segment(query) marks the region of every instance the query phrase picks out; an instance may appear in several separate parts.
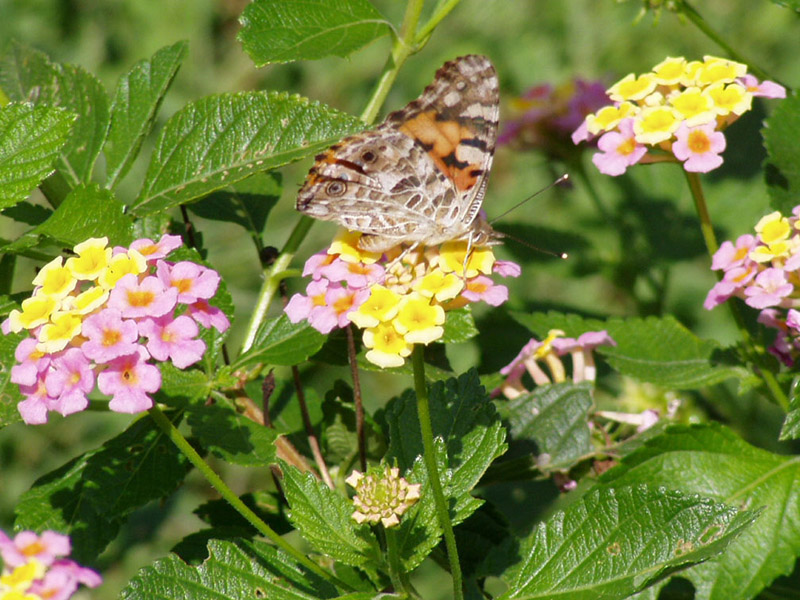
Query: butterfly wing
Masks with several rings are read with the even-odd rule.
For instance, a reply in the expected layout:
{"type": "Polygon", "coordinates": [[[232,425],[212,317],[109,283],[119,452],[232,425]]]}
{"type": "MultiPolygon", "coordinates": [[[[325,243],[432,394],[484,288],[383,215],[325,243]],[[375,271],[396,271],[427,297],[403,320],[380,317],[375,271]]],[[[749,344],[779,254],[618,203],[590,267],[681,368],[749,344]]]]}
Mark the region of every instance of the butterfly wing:
{"type": "Polygon", "coordinates": [[[496,72],[486,57],[472,55],[454,59],[439,69],[433,82],[419,97],[404,108],[393,113],[377,129],[348,137],[318,156],[297,199],[297,210],[321,219],[335,221],[349,229],[364,232],[370,239],[362,238],[362,247],[381,251],[402,242],[420,242],[431,244],[467,237],[481,205],[496,142],[499,96],[496,72]]]}

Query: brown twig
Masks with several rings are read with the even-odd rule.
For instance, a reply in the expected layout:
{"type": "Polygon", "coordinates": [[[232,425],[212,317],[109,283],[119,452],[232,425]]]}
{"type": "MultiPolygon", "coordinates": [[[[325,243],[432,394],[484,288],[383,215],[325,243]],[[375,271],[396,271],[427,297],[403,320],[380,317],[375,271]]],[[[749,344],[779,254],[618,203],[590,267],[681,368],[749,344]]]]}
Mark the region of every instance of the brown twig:
{"type": "Polygon", "coordinates": [[[364,414],[360,382],[357,363],[355,343],[351,325],[349,324],[345,328],[347,336],[348,352],[348,361],[350,366],[353,383],[353,393],[354,397],[359,458],[361,470],[365,472],[367,467],[366,458],[366,446],[364,426],[364,414]]]}

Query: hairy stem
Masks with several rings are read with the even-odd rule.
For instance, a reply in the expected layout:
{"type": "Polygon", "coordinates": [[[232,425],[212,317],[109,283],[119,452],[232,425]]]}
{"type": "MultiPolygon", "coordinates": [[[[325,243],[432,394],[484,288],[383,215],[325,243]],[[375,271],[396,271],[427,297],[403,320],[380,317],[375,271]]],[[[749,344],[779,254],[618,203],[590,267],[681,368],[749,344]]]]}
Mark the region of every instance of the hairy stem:
{"type": "Polygon", "coordinates": [[[278,547],[314,573],[340,588],[349,591],[354,589],[309,559],[305,554],[296,549],[279,535],[263,521],[249,508],[240,499],[208,465],[167,417],[158,407],[154,406],[149,411],[150,416],[161,430],[178,448],[201,473],[215,490],[260,533],[271,540],[278,547]]]}
{"type": "Polygon", "coordinates": [[[348,356],[353,384],[353,391],[356,421],[356,428],[358,444],[359,462],[361,470],[365,471],[367,467],[366,458],[366,446],[364,426],[364,412],[356,354],[356,350],[354,336],[352,329],[352,325],[348,324],[346,328],[348,351],[348,356]]]}
{"type": "Polygon", "coordinates": [[[415,389],[417,400],[417,408],[424,453],[423,457],[434,498],[438,519],[443,531],[453,583],[454,600],[463,600],[462,577],[456,543],[447,503],[442,487],[435,456],[435,451],[424,365],[423,346],[416,344],[413,349],[412,356],[415,389]]]}

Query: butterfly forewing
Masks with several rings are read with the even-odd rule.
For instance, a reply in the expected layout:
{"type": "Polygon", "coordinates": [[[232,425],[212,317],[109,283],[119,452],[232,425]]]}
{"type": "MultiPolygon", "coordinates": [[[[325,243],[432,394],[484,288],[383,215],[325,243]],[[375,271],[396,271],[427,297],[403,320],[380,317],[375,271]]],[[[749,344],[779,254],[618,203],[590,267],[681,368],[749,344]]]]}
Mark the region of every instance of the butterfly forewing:
{"type": "Polygon", "coordinates": [[[380,251],[403,242],[417,242],[430,245],[457,239],[465,239],[477,231],[484,237],[492,230],[478,215],[493,157],[497,131],[499,96],[496,72],[487,58],[473,55],[452,60],[438,70],[432,84],[415,100],[402,109],[392,113],[376,129],[348,137],[318,156],[298,196],[297,209],[316,218],[335,221],[349,229],[362,232],[361,247],[380,251]]]}

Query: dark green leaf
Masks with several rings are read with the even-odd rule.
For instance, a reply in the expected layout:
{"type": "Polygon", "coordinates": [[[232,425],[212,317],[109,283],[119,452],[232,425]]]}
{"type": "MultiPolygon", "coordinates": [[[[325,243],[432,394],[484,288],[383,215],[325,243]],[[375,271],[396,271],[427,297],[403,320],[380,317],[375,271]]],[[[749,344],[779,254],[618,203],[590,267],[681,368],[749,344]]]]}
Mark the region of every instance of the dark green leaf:
{"type": "Polygon", "coordinates": [[[265,320],[258,329],[252,346],[234,362],[233,368],[237,368],[256,363],[291,366],[303,362],[322,347],[325,337],[315,329],[306,321],[295,324],[291,323],[285,313],[280,316],[265,320]]]}
{"type": "Polygon", "coordinates": [[[325,148],[346,134],[360,130],[364,125],[355,118],[299,96],[275,92],[252,92],[211,96],[188,105],[172,116],[162,130],[155,147],[142,189],[135,203],[135,212],[139,215],[146,215],[194,200],[220,188],[237,182],[257,172],[273,169],[325,148]]]}
{"type": "Polygon", "coordinates": [[[71,535],[73,547],[72,557],[81,562],[92,561],[116,535],[119,526],[130,512],[150,501],[168,496],[181,482],[190,467],[189,462],[152,422],[148,417],[136,422],[127,430],[98,449],[74,459],[62,467],[37,480],[29,491],[22,495],[15,509],[17,528],[37,530],[51,529],[71,535]]]}
{"type": "Polygon", "coordinates": [[[345,564],[353,566],[363,566],[376,563],[381,560],[376,552],[379,547],[378,542],[368,525],[358,525],[352,517],[354,506],[346,497],[328,488],[326,484],[309,473],[303,473],[291,465],[281,464],[284,476],[283,489],[291,509],[289,517],[294,526],[301,532],[303,536],[317,551],[345,564]]]}
{"type": "Polygon", "coordinates": [[[72,186],[89,182],[95,162],[105,140],[109,124],[109,99],[100,82],[91,74],[78,66],[53,63],[42,53],[19,44],[13,44],[0,63],[0,87],[12,100],[65,108],[77,117],[57,165],[60,172],[72,186]]]}
{"type": "Polygon", "coordinates": [[[703,561],[718,554],[753,521],[756,515],[753,511],[742,511],[696,496],[687,496],[661,488],[643,486],[595,489],[536,528],[531,535],[521,541],[519,550],[522,560],[503,575],[510,588],[500,599],[537,599],[604,600],[623,599],[658,579],[662,574],[703,561]]]}
{"type": "Polygon", "coordinates": [[[199,216],[213,220],[231,222],[239,224],[259,240],[267,219],[268,214],[280,198],[282,190],[280,173],[272,172],[268,173],[257,173],[233,186],[218,191],[190,205],[190,210],[199,216]]]}
{"type": "Polygon", "coordinates": [[[536,443],[538,454],[537,465],[542,471],[561,470],[568,469],[592,452],[590,432],[588,425],[588,414],[593,405],[591,394],[592,386],[587,383],[578,384],[563,383],[537,387],[533,392],[521,395],[512,400],[502,400],[497,403],[498,409],[504,420],[508,421],[512,438],[517,442],[530,439],[536,443]]]}
{"type": "Polygon", "coordinates": [[[125,214],[123,205],[118,202],[111,191],[101,188],[96,184],[76,186],[46,221],[26,234],[17,241],[2,249],[6,252],[20,252],[36,244],[42,235],[53,240],[58,244],[71,247],[89,238],[96,237],[108,237],[110,245],[128,245],[132,239],[133,223],[130,217],[125,214]]]}
{"type": "Polygon", "coordinates": [[[698,600],[720,600],[734,598],[752,598],[779,575],[789,573],[800,555],[800,467],[796,457],[781,456],[750,446],[728,429],[714,423],[700,426],[672,426],[665,434],[651,439],[640,449],[626,457],[620,466],[607,472],[600,481],[616,486],[646,482],[650,485],[662,485],[688,493],[695,493],[737,506],[753,509],[764,509],[759,519],[732,544],[723,556],[682,573],[695,585],[698,600]]]}
{"type": "Polygon", "coordinates": [[[787,214],[791,214],[791,210],[797,202],[797,198],[800,193],[800,148],[796,142],[800,137],[800,96],[790,96],[778,105],[771,116],[765,120],[763,134],[770,170],[767,171],[769,188],[773,207],[787,214]]]}
{"type": "Polygon", "coordinates": [[[111,123],[106,144],[103,150],[106,158],[107,187],[113,189],[125,175],[139,152],[143,141],[151,129],[163,98],[187,52],[188,44],[183,41],[159,50],[149,59],[138,62],[130,71],[120,78],[111,106],[111,123]]]}
{"type": "Polygon", "coordinates": [[[17,408],[17,404],[24,399],[17,384],[10,382],[11,369],[15,363],[15,350],[20,341],[28,336],[26,331],[18,334],[0,335],[0,428],[22,421],[21,417],[17,408]]]}
{"type": "Polygon", "coordinates": [[[479,333],[476,326],[471,310],[467,307],[450,311],[447,311],[443,337],[437,342],[446,343],[461,343],[473,338],[479,333]]]}
{"type": "Polygon", "coordinates": [[[726,362],[726,358],[719,345],[715,341],[698,338],[671,316],[627,319],[611,319],[604,321],[593,319],[584,319],[579,316],[551,312],[546,313],[511,313],[515,319],[543,339],[550,329],[562,329],[569,337],[576,337],[588,331],[606,330],[618,345],[597,347],[596,352],[604,356],[610,365],[621,373],[639,380],[674,389],[692,389],[711,385],[732,377],[743,378],[748,374],[743,368],[726,362]]]}
{"type": "Polygon", "coordinates": [[[316,59],[331,55],[344,57],[373,40],[390,32],[389,22],[366,0],[255,0],[246,7],[240,18],[243,27],[237,36],[257,67],[271,63],[316,59]]]}
{"type": "Polygon", "coordinates": [[[786,416],[780,434],[779,439],[783,441],[791,439],[796,439],[800,438],[800,386],[796,380],[791,387],[792,394],[790,400],[789,411],[786,416]]]}
{"type": "Polygon", "coordinates": [[[26,199],[35,187],[54,170],[53,166],[69,136],[75,116],[65,110],[44,106],[34,107],[29,104],[10,104],[0,109],[0,210],[10,207],[26,199]]]}
{"type": "Polygon", "coordinates": [[[195,368],[187,369],[179,369],[170,363],[165,362],[158,365],[162,375],[162,385],[156,395],[156,400],[173,407],[184,407],[189,404],[206,399],[210,393],[212,385],[205,372],[195,368]]]}
{"type": "Polygon", "coordinates": [[[228,406],[220,403],[206,405],[195,404],[187,408],[188,421],[193,433],[204,447],[227,461],[246,466],[267,466],[276,463],[276,452],[274,444],[278,434],[275,430],[259,424],[236,412],[228,406]]]}
{"type": "Polygon", "coordinates": [[[189,566],[174,555],[158,560],[152,565],[142,569],[121,592],[119,600],[141,600],[191,598],[202,599],[251,600],[259,598],[274,600],[310,600],[336,598],[338,594],[333,586],[299,566],[295,561],[273,546],[257,541],[250,542],[240,541],[235,544],[228,542],[212,540],[209,545],[209,559],[197,567],[189,566]]]}
{"type": "Polygon", "coordinates": [[[23,201],[3,211],[3,215],[18,222],[33,226],[39,225],[52,215],[53,211],[43,206],[26,201],[23,201]]]}

